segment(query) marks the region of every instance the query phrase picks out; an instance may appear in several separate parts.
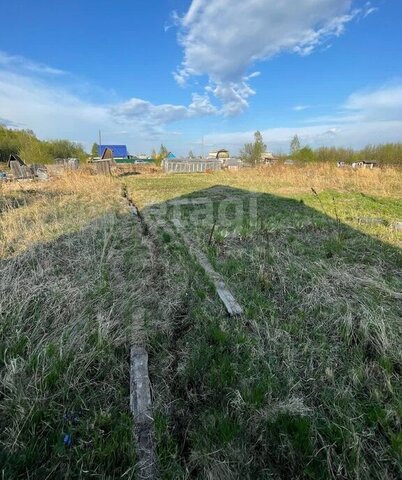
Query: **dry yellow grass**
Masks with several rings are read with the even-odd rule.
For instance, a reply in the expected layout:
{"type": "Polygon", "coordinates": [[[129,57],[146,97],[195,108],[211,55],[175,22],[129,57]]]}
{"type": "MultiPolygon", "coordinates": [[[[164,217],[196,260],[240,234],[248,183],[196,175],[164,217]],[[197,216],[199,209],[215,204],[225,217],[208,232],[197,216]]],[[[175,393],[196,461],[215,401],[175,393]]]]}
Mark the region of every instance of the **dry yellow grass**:
{"type": "Polygon", "coordinates": [[[83,478],[89,476],[101,479],[118,478],[135,479],[135,455],[128,398],[129,394],[128,355],[130,344],[141,341],[143,302],[150,290],[146,274],[147,253],[142,246],[136,227],[122,199],[120,185],[115,179],[78,174],[71,174],[48,182],[23,182],[4,185],[0,194],[0,457],[2,478],[83,478]],[[63,440],[67,434],[71,440],[71,446],[63,440]]]}
{"type": "Polygon", "coordinates": [[[360,192],[381,195],[402,195],[402,173],[394,168],[372,169],[374,170],[362,169],[354,170],[350,168],[338,168],[331,164],[314,165],[294,166],[277,165],[270,167],[262,167],[256,170],[248,169],[244,171],[229,172],[229,174],[239,186],[252,183],[255,189],[263,191],[270,187],[282,192],[289,192],[309,191],[312,186],[322,190],[329,189],[344,192],[360,192]]]}
{"type": "Polygon", "coordinates": [[[119,184],[112,178],[71,173],[47,182],[16,182],[2,185],[0,192],[0,259],[15,255],[39,242],[48,242],[55,239],[62,234],[76,232],[89,222],[97,217],[113,210],[122,208],[119,184]]]}
{"type": "Polygon", "coordinates": [[[402,171],[395,168],[353,170],[349,168],[338,168],[330,164],[295,166],[287,166],[279,164],[271,167],[247,168],[237,171],[221,171],[208,174],[171,174],[137,175],[125,179],[130,194],[140,209],[152,205],[193,193],[197,196],[205,196],[207,189],[220,185],[242,190],[301,200],[310,207],[368,234],[395,245],[402,245],[400,233],[391,228],[394,223],[402,221],[402,171]],[[380,225],[360,223],[359,217],[379,217],[385,221],[380,225]],[[312,188],[319,194],[313,195],[312,188]]]}
{"type": "Polygon", "coordinates": [[[134,176],[125,180],[140,208],[144,206],[163,201],[216,185],[224,185],[257,192],[287,195],[310,193],[312,187],[319,191],[328,190],[349,193],[362,193],[380,196],[402,197],[402,171],[395,168],[388,168],[368,170],[366,169],[354,170],[350,168],[338,168],[330,164],[295,166],[287,166],[279,164],[270,167],[246,168],[236,171],[229,171],[225,170],[206,174],[172,174],[168,175],[161,173],[134,176]]]}

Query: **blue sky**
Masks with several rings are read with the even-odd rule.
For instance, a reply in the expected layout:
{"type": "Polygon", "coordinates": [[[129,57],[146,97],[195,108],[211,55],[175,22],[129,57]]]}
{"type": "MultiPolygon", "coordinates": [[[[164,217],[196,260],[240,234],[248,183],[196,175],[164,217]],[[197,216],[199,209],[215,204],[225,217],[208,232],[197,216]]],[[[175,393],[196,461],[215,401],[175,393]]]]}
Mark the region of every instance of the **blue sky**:
{"type": "Polygon", "coordinates": [[[402,140],[402,2],[398,0],[260,0],[97,0],[52,1],[48,0],[2,2],[1,15],[13,29],[0,29],[0,122],[15,128],[31,128],[42,138],[68,138],[90,147],[101,128],[105,143],[126,143],[132,153],[148,152],[162,142],[180,155],[191,150],[201,154],[203,138],[206,150],[227,147],[234,153],[260,129],[270,150],[286,152],[292,135],[297,133],[305,144],[313,146],[327,145],[359,147],[366,144],[402,140]]]}

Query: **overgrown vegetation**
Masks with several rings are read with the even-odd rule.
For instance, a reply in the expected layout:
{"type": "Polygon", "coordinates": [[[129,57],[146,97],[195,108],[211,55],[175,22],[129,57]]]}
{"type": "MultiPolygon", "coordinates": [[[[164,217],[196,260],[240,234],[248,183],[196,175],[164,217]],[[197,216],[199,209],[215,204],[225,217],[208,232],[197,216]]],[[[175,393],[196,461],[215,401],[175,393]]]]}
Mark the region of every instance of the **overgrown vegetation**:
{"type": "Polygon", "coordinates": [[[43,141],[39,140],[31,130],[21,130],[9,129],[0,125],[0,163],[8,161],[10,154],[18,154],[29,164],[33,163],[46,164],[51,163],[57,158],[79,158],[82,162],[85,158],[86,154],[82,146],[68,140],[55,140],[43,141]]]}
{"type": "Polygon", "coordinates": [[[148,298],[147,275],[147,253],[141,244],[140,236],[121,202],[119,185],[107,178],[72,175],[44,184],[7,184],[0,193],[0,410],[1,476],[6,479],[29,478],[135,478],[136,460],[132,435],[132,419],[129,410],[129,346],[143,338],[143,314],[144,299],[148,298]]]}
{"type": "Polygon", "coordinates": [[[402,469],[401,308],[401,234],[391,227],[401,219],[401,172],[395,169],[362,170],[338,169],[331,164],[292,167],[278,166],[190,175],[137,175],[123,180],[151,229],[143,230],[130,219],[122,202],[120,180],[75,174],[48,182],[0,184],[0,383],[0,430],[2,477],[7,478],[135,478],[136,461],[129,404],[129,345],[144,342],[149,350],[157,450],[162,479],[370,478],[399,479],[402,469]],[[225,280],[246,313],[240,318],[228,318],[211,282],[188,251],[170,220],[174,208],[185,230],[225,280]],[[212,203],[212,218],[204,214],[202,204],[166,206],[169,200],[201,199],[212,203]],[[162,213],[167,224],[157,224],[158,212],[162,213]],[[381,218],[379,223],[362,220],[381,218]]]}
{"type": "Polygon", "coordinates": [[[160,306],[157,323],[150,325],[152,355],[151,368],[155,396],[158,451],[163,478],[323,478],[399,478],[402,466],[401,433],[402,392],[401,387],[401,270],[400,235],[391,229],[392,223],[402,217],[398,194],[401,178],[398,172],[389,171],[388,193],[384,189],[379,176],[368,177],[366,172],[344,172],[324,166],[315,176],[309,169],[286,169],[280,166],[264,170],[204,176],[185,175],[173,177],[133,178],[129,184],[133,197],[141,203],[150,224],[158,219],[158,210],[169,218],[173,207],[164,208],[165,201],[171,199],[200,199],[213,201],[216,224],[211,245],[209,239],[213,220],[202,224],[197,205],[175,207],[187,232],[207,254],[217,270],[221,273],[245,310],[244,318],[228,318],[208,279],[182,244],[180,233],[169,223],[155,234],[158,245],[160,306]],[[257,217],[249,216],[250,190],[259,192],[257,217]],[[359,215],[386,218],[386,225],[360,224],[359,215]],[[237,218],[233,213],[240,201],[244,214],[237,218]],[[226,202],[224,221],[218,215],[222,202],[226,202]]]}
{"type": "Polygon", "coordinates": [[[402,165],[402,143],[392,143],[380,145],[369,145],[359,150],[337,147],[321,147],[314,150],[307,146],[299,149],[292,154],[292,158],[306,162],[333,162],[331,163],[342,162],[350,163],[362,161],[376,162],[382,165],[402,165]]]}

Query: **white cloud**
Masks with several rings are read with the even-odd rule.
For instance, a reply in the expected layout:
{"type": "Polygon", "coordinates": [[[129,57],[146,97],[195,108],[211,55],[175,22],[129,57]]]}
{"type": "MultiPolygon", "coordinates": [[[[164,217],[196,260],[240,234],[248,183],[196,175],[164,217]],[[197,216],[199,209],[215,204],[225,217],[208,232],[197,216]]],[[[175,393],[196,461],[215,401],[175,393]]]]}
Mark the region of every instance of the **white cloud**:
{"type": "Polygon", "coordinates": [[[303,111],[308,109],[311,107],[308,105],[297,105],[293,107],[293,110],[297,112],[303,111]]]}
{"type": "MultiPolygon", "coordinates": [[[[393,142],[402,142],[402,84],[385,85],[375,90],[352,93],[339,108],[337,114],[311,118],[304,121],[304,125],[300,126],[266,129],[261,131],[269,147],[275,151],[288,152],[290,142],[294,135],[298,134],[303,144],[308,144],[313,147],[326,146],[341,146],[357,148],[370,144],[393,142]]],[[[218,147],[231,147],[235,153],[245,142],[249,142],[253,137],[253,131],[234,132],[219,134],[211,134],[204,137],[206,141],[218,147]]]]}
{"type": "MultiPolygon", "coordinates": [[[[9,62],[4,61],[0,66],[0,123],[13,128],[32,128],[40,138],[73,138],[83,143],[87,147],[96,139],[99,128],[111,139],[126,132],[127,142],[144,147],[152,140],[159,140],[177,134],[166,130],[166,126],[180,120],[216,114],[218,110],[211,103],[208,95],[193,94],[189,105],[181,105],[165,104],[157,105],[143,99],[133,98],[124,102],[111,104],[91,102],[81,95],[72,92],[67,86],[53,85],[48,76],[48,71],[20,72],[16,73],[9,62]]],[[[81,89],[74,84],[74,90],[84,91],[88,89],[86,84],[81,89]]]]}
{"type": "MultiPolygon", "coordinates": [[[[350,147],[359,148],[371,143],[382,143],[402,141],[402,120],[394,121],[360,122],[342,125],[326,124],[310,126],[300,126],[266,129],[260,130],[269,149],[275,152],[288,152],[291,139],[297,133],[303,145],[309,144],[312,147],[329,146],[350,147]]],[[[210,144],[213,148],[230,148],[232,153],[236,154],[238,150],[242,147],[244,143],[252,141],[254,132],[252,130],[217,134],[209,134],[204,137],[206,143],[210,144]]]]}
{"type": "Polygon", "coordinates": [[[182,19],[182,30],[180,34],[180,41],[184,48],[184,58],[182,70],[191,75],[207,74],[215,80],[228,81],[239,81],[245,74],[247,69],[254,61],[269,58],[283,51],[304,51],[311,46],[315,46],[325,36],[340,33],[344,24],[351,19],[351,15],[344,15],[350,11],[352,0],[290,0],[254,0],[250,1],[238,0],[194,0],[188,12],[182,19]]]}
{"type": "Polygon", "coordinates": [[[211,93],[222,102],[222,107],[221,112],[226,116],[231,116],[240,113],[246,109],[248,105],[248,98],[256,93],[244,80],[239,82],[224,82],[218,81],[209,86],[206,87],[206,91],[211,93]]]}
{"type": "Polygon", "coordinates": [[[364,14],[363,13],[364,18],[368,16],[377,11],[378,11],[378,8],[376,7],[372,7],[371,2],[367,1],[365,5],[365,9],[364,14]]]}
{"type": "Polygon", "coordinates": [[[143,119],[147,122],[152,122],[160,125],[191,118],[207,115],[217,114],[217,109],[211,103],[208,95],[192,94],[192,101],[189,106],[168,104],[162,104],[156,105],[148,101],[136,98],[131,99],[118,105],[112,106],[110,110],[112,115],[118,118],[123,118],[127,120],[136,118],[143,119]]]}
{"type": "Polygon", "coordinates": [[[11,120],[21,127],[33,129],[39,136],[50,138],[55,137],[84,138],[89,131],[96,131],[96,126],[106,124],[108,120],[106,108],[83,101],[61,88],[53,88],[46,82],[9,72],[0,72],[0,115],[11,120]]]}
{"type": "MultiPolygon", "coordinates": [[[[317,116],[304,119],[302,123],[311,124],[327,123],[340,124],[344,124],[368,122],[383,121],[402,120],[402,84],[392,83],[375,89],[358,91],[350,95],[343,104],[339,106],[335,114],[317,116]]],[[[293,109],[300,110],[299,106],[293,109]]]]}
{"type": "Polygon", "coordinates": [[[278,54],[285,52],[308,55],[332,37],[342,35],[345,25],[358,15],[365,13],[372,7],[367,3],[363,9],[353,9],[353,0],[252,0],[193,0],[187,13],[179,20],[179,41],[184,50],[184,60],[174,76],[179,85],[185,85],[191,77],[207,75],[209,83],[208,89],[216,95],[224,104],[224,114],[234,114],[242,111],[248,106],[248,98],[254,93],[247,83],[247,71],[255,62],[269,59],[278,54]]]}
{"type": "Polygon", "coordinates": [[[45,75],[57,76],[66,74],[66,72],[62,70],[51,67],[42,63],[35,62],[26,58],[22,56],[16,55],[11,55],[3,51],[0,51],[0,66],[9,70],[25,70],[34,73],[38,74],[45,75]]]}
{"type": "Polygon", "coordinates": [[[364,115],[368,119],[376,119],[380,118],[385,119],[402,119],[402,85],[388,85],[376,90],[358,92],[351,95],[347,100],[344,106],[346,110],[357,112],[364,115]]]}

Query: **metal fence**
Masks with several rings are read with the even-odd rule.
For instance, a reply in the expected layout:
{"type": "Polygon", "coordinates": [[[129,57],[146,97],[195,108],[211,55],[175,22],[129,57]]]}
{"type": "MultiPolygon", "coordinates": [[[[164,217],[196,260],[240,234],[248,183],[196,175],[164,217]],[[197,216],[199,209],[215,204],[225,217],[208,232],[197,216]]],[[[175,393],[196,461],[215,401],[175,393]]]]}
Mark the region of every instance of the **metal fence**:
{"type": "Polygon", "coordinates": [[[191,173],[204,172],[213,170],[214,171],[222,169],[222,163],[218,160],[197,160],[189,161],[169,160],[165,160],[164,165],[164,173],[191,173]]]}

